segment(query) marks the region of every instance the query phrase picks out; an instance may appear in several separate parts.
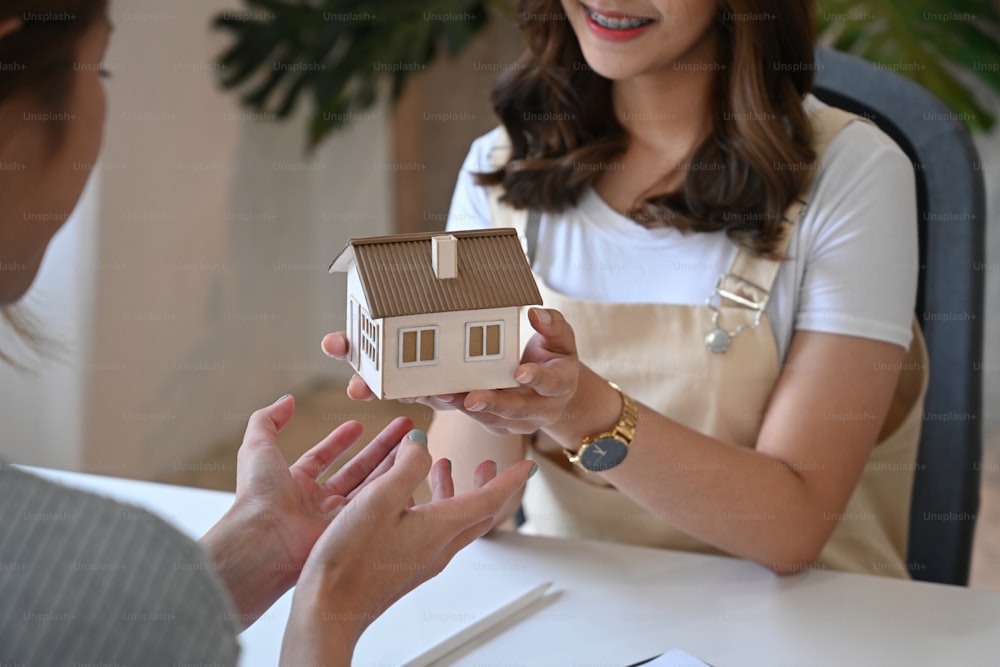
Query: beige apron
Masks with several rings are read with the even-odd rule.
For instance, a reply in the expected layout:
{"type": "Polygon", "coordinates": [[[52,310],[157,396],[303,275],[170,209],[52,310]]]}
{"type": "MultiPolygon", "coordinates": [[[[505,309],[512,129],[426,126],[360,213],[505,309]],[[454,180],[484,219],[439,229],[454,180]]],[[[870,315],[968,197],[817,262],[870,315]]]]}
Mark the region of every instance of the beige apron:
{"type": "MultiPolygon", "coordinates": [[[[771,392],[780,374],[776,343],[763,306],[755,308],[718,296],[719,325],[730,331],[745,323],[724,354],[708,351],[704,337],[712,328],[712,309],[706,305],[607,303],[567,297],[551,289],[536,275],[545,305],[561,311],[574,328],[580,359],[605,379],[614,381],[638,401],[682,424],[720,440],[744,447],[754,447],[771,392]]],[[[914,339],[906,356],[892,408],[858,486],[815,566],[907,578],[906,547],[912,484],[927,376],[926,351],[918,325],[913,321],[914,339]]],[[[669,516],[656,516],[596,476],[577,471],[565,458],[559,445],[541,433],[531,443],[529,455],[539,464],[539,472],[525,490],[524,506],[527,522],[521,530],[533,534],[598,539],[706,553],[723,552],[672,527],[669,516]]],[[[780,264],[739,251],[720,287],[758,304],[771,289],[780,264]],[[743,280],[764,289],[750,288],[743,280]]],[[[812,115],[817,161],[838,132],[857,117],[827,107],[812,115]]],[[[490,192],[494,226],[515,226],[524,235],[528,214],[500,204],[498,187],[490,192]]],[[[796,223],[805,203],[798,200],[785,213],[787,225],[796,223]]],[[[505,164],[508,145],[501,139],[492,156],[494,164],[505,164]]],[[[791,235],[786,228],[785,248],[791,235]]]]}

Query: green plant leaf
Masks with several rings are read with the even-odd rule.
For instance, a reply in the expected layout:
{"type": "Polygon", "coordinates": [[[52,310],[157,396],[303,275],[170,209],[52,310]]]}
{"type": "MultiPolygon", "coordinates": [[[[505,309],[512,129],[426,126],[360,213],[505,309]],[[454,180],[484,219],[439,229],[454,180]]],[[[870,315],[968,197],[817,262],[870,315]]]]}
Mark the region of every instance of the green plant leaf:
{"type": "Polygon", "coordinates": [[[303,98],[312,100],[313,112],[307,131],[307,144],[313,146],[344,125],[344,119],[375,105],[383,81],[395,101],[402,93],[408,80],[428,67],[442,52],[452,57],[464,50],[489,23],[491,6],[512,8],[506,0],[243,0],[244,15],[227,12],[213,20],[213,27],[230,35],[234,42],[218,57],[223,73],[219,80],[223,87],[244,89],[242,102],[250,108],[286,117],[303,98]]]}
{"type": "Polygon", "coordinates": [[[912,79],[935,94],[973,131],[991,129],[996,119],[978,100],[977,95],[955,72],[974,77],[1000,93],[1000,46],[996,37],[1000,34],[1000,18],[994,5],[986,0],[818,0],[819,10],[817,17],[821,39],[835,48],[860,56],[912,79]]]}

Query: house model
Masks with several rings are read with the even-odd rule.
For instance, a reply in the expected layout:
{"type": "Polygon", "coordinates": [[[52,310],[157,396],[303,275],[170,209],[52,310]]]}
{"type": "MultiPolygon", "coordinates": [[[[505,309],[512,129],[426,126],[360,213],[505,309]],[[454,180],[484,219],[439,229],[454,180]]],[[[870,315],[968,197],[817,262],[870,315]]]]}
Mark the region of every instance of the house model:
{"type": "Polygon", "coordinates": [[[479,231],[394,235],[351,240],[331,265],[330,272],[347,272],[347,332],[350,363],[377,398],[392,399],[518,386],[512,377],[519,363],[522,308],[543,303],[515,228],[499,228],[479,231]]]}

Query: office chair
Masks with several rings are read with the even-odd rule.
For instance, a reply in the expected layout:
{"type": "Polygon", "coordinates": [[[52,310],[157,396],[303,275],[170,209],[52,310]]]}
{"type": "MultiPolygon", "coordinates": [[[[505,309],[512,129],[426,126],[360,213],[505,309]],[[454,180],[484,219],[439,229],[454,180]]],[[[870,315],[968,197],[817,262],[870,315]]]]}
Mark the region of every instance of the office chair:
{"type": "Polygon", "coordinates": [[[981,421],[982,393],[981,367],[983,339],[985,192],[978,154],[966,129],[938,99],[913,82],[852,56],[821,47],[818,51],[814,96],[831,105],[869,118],[898,143],[913,162],[916,178],[919,216],[920,268],[916,313],[928,346],[930,376],[911,507],[907,559],[913,579],[959,585],[968,583],[976,515],[979,505],[982,442],[981,421]]]}

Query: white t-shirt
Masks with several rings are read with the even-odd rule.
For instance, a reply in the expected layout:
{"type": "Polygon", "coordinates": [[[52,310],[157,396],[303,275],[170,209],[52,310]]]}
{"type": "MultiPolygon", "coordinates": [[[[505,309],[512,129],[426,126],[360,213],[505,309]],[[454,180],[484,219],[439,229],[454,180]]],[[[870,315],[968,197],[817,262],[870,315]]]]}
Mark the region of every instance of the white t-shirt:
{"type": "MultiPolygon", "coordinates": [[[[793,331],[802,330],[857,336],[909,346],[916,291],[918,255],[916,196],[913,169],[908,157],[887,135],[868,123],[851,123],[835,138],[822,159],[805,215],[795,229],[766,308],[781,359],[785,358],[793,331]]],[[[702,305],[711,293],[719,276],[729,269],[738,247],[721,232],[684,234],[672,228],[646,229],[609,207],[593,189],[587,189],[576,208],[541,217],[534,266],[536,273],[553,289],[568,296],[598,301],[702,305]]],[[[489,153],[500,130],[495,130],[475,140],[462,168],[453,197],[447,227],[449,231],[491,228],[487,189],[475,184],[471,173],[490,171],[489,153]]],[[[811,113],[824,105],[812,95],[805,97],[805,109],[811,113]]]]}

